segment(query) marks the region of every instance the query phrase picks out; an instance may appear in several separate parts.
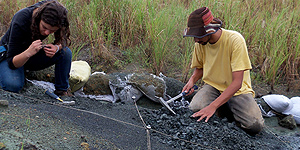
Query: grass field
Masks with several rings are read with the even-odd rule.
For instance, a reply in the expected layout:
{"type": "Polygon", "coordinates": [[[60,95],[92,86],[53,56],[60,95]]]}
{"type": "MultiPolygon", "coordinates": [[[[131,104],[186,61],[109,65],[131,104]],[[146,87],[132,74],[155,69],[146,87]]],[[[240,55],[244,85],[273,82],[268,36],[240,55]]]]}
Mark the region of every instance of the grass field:
{"type": "MultiPolygon", "coordinates": [[[[269,84],[272,86],[280,82],[291,84],[299,80],[300,63],[300,0],[276,0],[272,1],[266,0],[200,0],[196,1],[186,0],[74,0],[59,0],[69,11],[69,16],[71,27],[71,40],[73,41],[71,47],[74,55],[73,59],[76,60],[78,52],[83,48],[88,47],[95,58],[93,60],[96,65],[98,61],[106,61],[111,63],[115,67],[121,67],[133,62],[141,63],[155,74],[162,72],[166,75],[172,77],[181,73],[180,80],[185,82],[192,71],[189,67],[194,43],[192,38],[183,38],[182,34],[187,22],[188,15],[194,10],[203,6],[207,6],[212,10],[214,17],[221,19],[224,23],[223,28],[239,31],[244,37],[247,43],[249,53],[253,67],[252,74],[252,79],[258,81],[269,84]],[[111,52],[114,47],[121,49],[124,57],[119,58],[111,52]]],[[[0,20],[1,30],[1,35],[4,34],[14,13],[22,8],[35,3],[37,0],[0,0],[0,10],[1,16],[0,20]]]]}

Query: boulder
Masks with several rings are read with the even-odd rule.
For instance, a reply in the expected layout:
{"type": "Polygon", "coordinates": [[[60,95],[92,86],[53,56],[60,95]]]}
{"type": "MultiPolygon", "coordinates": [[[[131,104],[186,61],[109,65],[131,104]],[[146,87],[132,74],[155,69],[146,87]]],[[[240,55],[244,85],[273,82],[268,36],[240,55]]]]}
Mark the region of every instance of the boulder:
{"type": "Polygon", "coordinates": [[[112,95],[112,93],[109,84],[109,75],[106,74],[102,72],[96,72],[91,75],[86,83],[83,88],[83,92],[87,95],[112,95]]]}
{"type": "Polygon", "coordinates": [[[283,127],[286,128],[291,129],[291,130],[296,128],[297,126],[296,122],[293,116],[294,115],[289,115],[285,117],[284,117],[281,119],[278,118],[278,124],[283,127]]]}
{"type": "Polygon", "coordinates": [[[130,75],[129,74],[128,83],[133,85],[138,89],[146,96],[153,101],[159,103],[159,97],[161,97],[165,99],[167,99],[166,94],[166,84],[163,78],[157,76],[149,73],[144,73],[140,74],[134,73],[130,75]]]}

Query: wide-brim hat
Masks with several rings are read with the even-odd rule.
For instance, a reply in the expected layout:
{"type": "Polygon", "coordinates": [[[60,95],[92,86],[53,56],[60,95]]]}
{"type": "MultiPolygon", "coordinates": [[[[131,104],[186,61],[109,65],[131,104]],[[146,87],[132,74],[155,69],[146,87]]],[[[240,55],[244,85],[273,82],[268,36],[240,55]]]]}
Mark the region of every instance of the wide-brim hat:
{"type": "Polygon", "coordinates": [[[184,31],[183,37],[191,37],[202,38],[208,35],[216,33],[221,27],[222,25],[222,21],[216,18],[214,18],[210,10],[206,7],[201,7],[203,8],[200,8],[191,13],[188,19],[187,27],[184,31]]]}

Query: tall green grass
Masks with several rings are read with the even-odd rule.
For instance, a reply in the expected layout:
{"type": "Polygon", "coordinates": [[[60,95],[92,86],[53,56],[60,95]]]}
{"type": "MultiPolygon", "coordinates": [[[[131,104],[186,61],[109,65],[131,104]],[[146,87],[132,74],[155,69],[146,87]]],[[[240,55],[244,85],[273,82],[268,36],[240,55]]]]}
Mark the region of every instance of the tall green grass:
{"type": "MultiPolygon", "coordinates": [[[[214,17],[220,18],[223,22],[223,28],[239,31],[245,38],[253,67],[253,79],[262,81],[274,85],[282,81],[289,82],[293,80],[300,80],[299,74],[300,64],[300,38],[299,34],[300,28],[299,24],[300,18],[300,0],[278,0],[274,1],[264,0],[200,0],[196,1],[180,0],[176,1],[168,0],[59,0],[68,8],[71,27],[73,44],[71,46],[74,52],[74,59],[75,61],[81,48],[89,48],[95,64],[100,61],[106,61],[119,66],[134,62],[142,64],[152,73],[157,74],[161,72],[168,76],[177,78],[185,82],[188,78],[192,71],[189,67],[194,43],[192,38],[183,38],[182,33],[186,25],[188,15],[196,9],[203,6],[207,6],[212,10],[214,17]],[[123,57],[119,58],[114,52],[116,48],[121,49],[123,57]]],[[[0,6],[1,14],[0,23],[7,27],[12,15],[18,10],[37,1],[29,1],[26,3],[22,0],[2,0],[0,6]],[[9,4],[2,4],[6,2],[9,4]]]]}

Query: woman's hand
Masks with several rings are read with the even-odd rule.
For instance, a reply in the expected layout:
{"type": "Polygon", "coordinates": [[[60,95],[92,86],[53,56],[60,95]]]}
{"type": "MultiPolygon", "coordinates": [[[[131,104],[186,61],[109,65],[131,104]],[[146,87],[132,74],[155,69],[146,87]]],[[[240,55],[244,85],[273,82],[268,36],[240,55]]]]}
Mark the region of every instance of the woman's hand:
{"type": "Polygon", "coordinates": [[[40,40],[35,40],[37,41],[33,41],[31,45],[30,45],[28,49],[19,54],[15,56],[14,56],[12,61],[15,67],[17,68],[21,67],[33,56],[41,50],[43,46],[42,45],[42,41],[40,40]]]}
{"type": "Polygon", "coordinates": [[[27,53],[27,57],[29,58],[36,54],[37,53],[42,49],[42,41],[40,40],[35,40],[37,41],[33,41],[31,45],[29,47],[26,52],[27,53]]]}
{"type": "Polygon", "coordinates": [[[51,58],[54,56],[59,49],[59,47],[52,44],[46,44],[48,45],[44,45],[43,49],[45,52],[46,56],[50,57],[51,58]]]}

